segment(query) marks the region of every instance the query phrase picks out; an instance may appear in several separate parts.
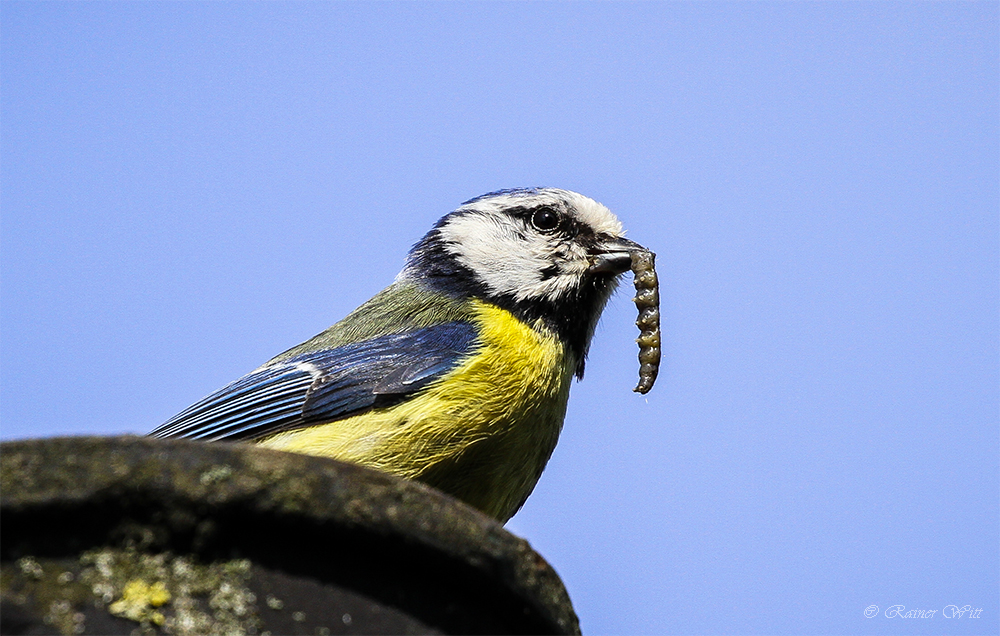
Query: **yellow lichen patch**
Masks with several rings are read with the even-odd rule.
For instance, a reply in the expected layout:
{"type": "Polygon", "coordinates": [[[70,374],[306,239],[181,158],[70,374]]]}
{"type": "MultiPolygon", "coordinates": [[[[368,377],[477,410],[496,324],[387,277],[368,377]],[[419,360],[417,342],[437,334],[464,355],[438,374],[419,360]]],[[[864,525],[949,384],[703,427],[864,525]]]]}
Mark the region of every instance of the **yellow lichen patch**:
{"type": "Polygon", "coordinates": [[[108,607],[108,611],[114,615],[138,622],[149,622],[161,626],[165,621],[164,615],[154,609],[163,605],[171,600],[171,595],[162,581],[158,581],[150,584],[140,579],[133,579],[126,584],[120,599],[114,602],[108,607]]]}

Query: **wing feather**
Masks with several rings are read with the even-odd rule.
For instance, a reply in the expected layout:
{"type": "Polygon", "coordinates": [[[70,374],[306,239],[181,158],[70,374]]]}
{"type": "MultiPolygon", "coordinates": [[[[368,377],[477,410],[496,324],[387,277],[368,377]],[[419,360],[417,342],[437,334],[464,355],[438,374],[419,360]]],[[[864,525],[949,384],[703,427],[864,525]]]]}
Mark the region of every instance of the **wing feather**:
{"type": "Polygon", "coordinates": [[[201,400],[157,428],[150,434],[157,437],[181,437],[209,441],[258,439],[281,431],[337,420],[404,397],[418,391],[448,372],[475,348],[475,327],[467,322],[451,322],[379,337],[327,350],[303,353],[260,368],[201,400]]]}

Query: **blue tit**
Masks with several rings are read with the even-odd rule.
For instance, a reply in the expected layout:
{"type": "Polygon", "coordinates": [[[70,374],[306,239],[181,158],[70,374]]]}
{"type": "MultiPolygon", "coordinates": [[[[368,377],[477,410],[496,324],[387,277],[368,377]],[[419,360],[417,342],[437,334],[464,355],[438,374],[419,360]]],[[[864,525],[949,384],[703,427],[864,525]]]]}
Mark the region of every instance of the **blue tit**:
{"type": "Polygon", "coordinates": [[[151,433],[155,437],[179,437],[210,441],[251,441],[263,447],[334,458],[424,482],[504,522],[524,504],[552,453],[563,424],[572,377],[582,378],[589,345],[601,312],[640,245],[624,238],[621,223],[606,207],[580,194],[554,188],[501,190],[472,199],[444,217],[413,247],[394,282],[333,326],[184,410],[151,433]]]}

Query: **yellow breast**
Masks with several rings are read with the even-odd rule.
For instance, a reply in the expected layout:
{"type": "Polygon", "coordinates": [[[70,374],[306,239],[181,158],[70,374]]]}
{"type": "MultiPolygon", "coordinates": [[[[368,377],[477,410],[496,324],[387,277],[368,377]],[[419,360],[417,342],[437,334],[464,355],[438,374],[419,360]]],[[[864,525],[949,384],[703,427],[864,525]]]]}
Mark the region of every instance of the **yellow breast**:
{"type": "Polygon", "coordinates": [[[260,442],[267,447],[350,461],[409,478],[415,478],[459,498],[504,522],[515,513],[533,488],[554,447],[563,422],[575,360],[554,334],[540,324],[527,325],[502,308],[478,301],[472,301],[479,335],[479,349],[445,376],[402,403],[322,425],[282,433],[260,442]]]}

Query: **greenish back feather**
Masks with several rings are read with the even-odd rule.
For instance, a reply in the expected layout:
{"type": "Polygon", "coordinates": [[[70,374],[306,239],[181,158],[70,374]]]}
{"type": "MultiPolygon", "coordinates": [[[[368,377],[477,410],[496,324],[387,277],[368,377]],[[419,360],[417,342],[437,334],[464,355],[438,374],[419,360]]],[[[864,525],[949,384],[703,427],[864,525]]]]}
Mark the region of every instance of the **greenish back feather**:
{"type": "Polygon", "coordinates": [[[409,329],[427,327],[449,322],[472,322],[474,314],[468,302],[425,289],[417,281],[396,281],[356,309],[340,321],[309,340],[280,354],[267,363],[271,364],[308,352],[330,349],[388,334],[404,332],[409,329]]]}

